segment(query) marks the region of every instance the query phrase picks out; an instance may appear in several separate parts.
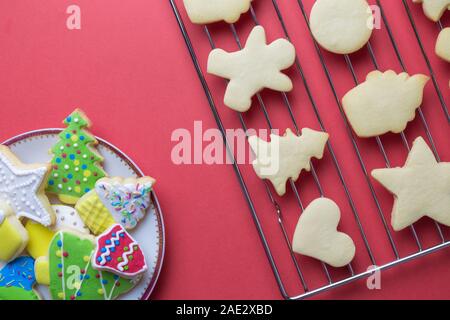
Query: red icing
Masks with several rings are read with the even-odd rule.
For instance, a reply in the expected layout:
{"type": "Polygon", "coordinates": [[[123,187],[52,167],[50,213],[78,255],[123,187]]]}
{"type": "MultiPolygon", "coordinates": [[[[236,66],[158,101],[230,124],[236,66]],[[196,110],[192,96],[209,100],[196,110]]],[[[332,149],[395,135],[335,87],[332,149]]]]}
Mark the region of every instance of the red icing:
{"type": "Polygon", "coordinates": [[[94,256],[93,257],[93,267],[100,270],[104,270],[112,272],[124,277],[131,278],[147,270],[147,267],[144,255],[139,245],[126,231],[120,224],[115,224],[108,230],[97,238],[97,248],[94,256]],[[128,262],[123,264],[125,262],[124,254],[128,262]],[[124,253],[129,252],[128,255],[124,253]],[[122,265],[123,270],[120,269],[122,265]]]}

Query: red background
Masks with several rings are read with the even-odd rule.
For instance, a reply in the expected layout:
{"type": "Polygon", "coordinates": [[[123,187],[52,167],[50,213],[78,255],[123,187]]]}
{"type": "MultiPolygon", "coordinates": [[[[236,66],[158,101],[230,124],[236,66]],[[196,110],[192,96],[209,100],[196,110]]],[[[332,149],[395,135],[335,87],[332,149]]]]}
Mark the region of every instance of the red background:
{"type": "MultiPolygon", "coordinates": [[[[117,145],[133,158],[144,171],[158,179],[157,191],[164,213],[167,234],[166,255],[163,269],[153,299],[253,299],[277,299],[281,297],[231,166],[221,165],[174,165],[171,161],[171,132],[179,127],[193,130],[194,120],[203,120],[203,128],[215,128],[215,123],[187,51],[168,1],[123,0],[20,0],[0,0],[0,140],[34,129],[60,126],[61,120],[76,107],[82,107],[94,123],[93,132],[117,145]],[[82,14],[82,30],[66,29],[66,7],[71,4],[80,5],[82,14]]],[[[295,0],[278,0],[322,117],[343,170],[378,264],[392,261],[393,255],[335,102],[297,4],[295,0]]],[[[318,297],[323,298],[450,298],[449,250],[445,250],[382,274],[382,291],[368,291],[363,280],[318,297]]],[[[276,259],[291,295],[301,292],[263,185],[247,164],[242,170],[276,259]]],[[[364,271],[370,263],[328,150],[323,160],[315,164],[326,195],[339,203],[343,216],[340,228],[353,236],[357,245],[357,256],[353,265],[357,272],[364,271]]],[[[409,73],[429,73],[400,0],[382,0],[409,73]]],[[[431,82],[426,87],[423,109],[442,159],[450,162],[449,129],[431,82]]],[[[449,66],[435,57],[433,50],[438,28],[423,16],[420,6],[409,3],[447,103],[450,104],[448,86],[449,66]]],[[[288,96],[300,127],[319,128],[298,72],[293,69],[288,72],[294,81],[295,91],[288,96]]],[[[383,25],[373,36],[372,42],[382,69],[401,71],[383,25]]],[[[254,0],[255,9],[271,40],[283,35],[270,0],[254,0]]],[[[325,54],[340,97],[354,85],[342,57],[325,54]]],[[[263,98],[275,127],[283,130],[292,124],[278,94],[263,92],[263,98]]],[[[226,128],[239,128],[236,115],[221,103],[225,86],[223,80],[207,76],[226,128]]],[[[182,3],[178,2],[204,69],[209,48],[202,28],[189,24],[182,3]]],[[[398,136],[389,135],[382,138],[393,166],[403,165],[407,153],[398,136]]],[[[316,261],[301,256],[300,261],[304,269],[309,286],[315,288],[325,284],[324,273],[316,261]]],[[[280,199],[289,235],[293,233],[299,213],[291,190],[284,199],[280,199]]],[[[385,166],[373,140],[359,141],[368,169],[385,166]]],[[[436,244],[439,240],[432,223],[426,218],[416,226],[424,248],[436,244]]],[[[218,45],[230,50],[236,50],[229,28],[222,23],[210,28],[218,45]]],[[[319,196],[310,174],[303,174],[298,185],[305,205],[319,196]]],[[[415,252],[417,249],[408,230],[393,235],[402,256],[415,252]]],[[[360,79],[373,68],[365,50],[351,57],[360,79]]],[[[256,102],[254,108],[243,117],[252,128],[267,128],[256,102]]],[[[383,188],[375,184],[385,215],[388,219],[393,199],[383,188]]],[[[238,33],[244,40],[253,25],[248,14],[237,23],[238,33]]],[[[410,142],[424,130],[417,118],[407,129],[406,136],[410,142]]],[[[345,270],[332,270],[333,280],[346,276],[345,270]]],[[[305,1],[308,13],[313,1],[305,1]]],[[[444,23],[449,26],[447,13],[444,23]]]]}

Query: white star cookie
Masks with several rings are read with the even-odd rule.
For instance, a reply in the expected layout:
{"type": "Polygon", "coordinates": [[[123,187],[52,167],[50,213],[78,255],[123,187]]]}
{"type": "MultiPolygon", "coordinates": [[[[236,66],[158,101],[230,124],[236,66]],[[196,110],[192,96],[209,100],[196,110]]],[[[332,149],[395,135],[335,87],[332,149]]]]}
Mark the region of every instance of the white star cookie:
{"type": "Polygon", "coordinates": [[[247,111],[251,106],[251,98],[257,93],[265,88],[284,92],[291,91],[293,87],[292,82],[289,77],[280,71],[291,67],[295,60],[295,48],[290,42],[284,39],[279,39],[267,45],[264,27],[256,26],[249,35],[245,48],[237,52],[229,53],[221,49],[215,49],[210,53],[208,61],[208,73],[216,75],[230,80],[225,94],[224,103],[232,109],[241,112],[247,111]]]}
{"type": "Polygon", "coordinates": [[[399,231],[411,225],[423,217],[427,216],[444,225],[450,226],[450,163],[438,163],[435,158],[432,152],[421,136],[415,140],[404,168],[382,169],[372,170],[372,176],[393,194],[395,198],[392,214],[391,221],[392,226],[395,231],[399,231]]]}
{"type": "Polygon", "coordinates": [[[344,110],[354,130],[359,137],[372,137],[382,135],[388,132],[399,133],[405,129],[409,121],[412,121],[415,117],[415,111],[422,104],[424,87],[428,81],[429,77],[419,74],[410,77],[407,73],[402,73],[397,75],[394,71],[390,70],[383,73],[379,71],[374,71],[368,74],[365,82],[362,83],[347,93],[342,100],[344,110]]]}
{"type": "Polygon", "coordinates": [[[325,49],[331,52],[339,54],[349,54],[360,50],[369,40],[373,31],[373,20],[372,11],[366,0],[317,0],[314,4],[310,16],[310,24],[312,33],[317,42],[325,49]]]}
{"type": "Polygon", "coordinates": [[[324,149],[329,136],[327,133],[315,131],[307,128],[304,128],[300,137],[296,135],[288,128],[284,136],[280,136],[273,134],[270,135],[271,142],[267,142],[255,136],[249,137],[249,143],[257,158],[253,162],[253,166],[256,173],[261,179],[267,179],[271,181],[278,195],[283,196],[286,192],[286,182],[291,177],[295,182],[299,177],[302,170],[310,171],[310,163],[312,156],[320,160],[323,156],[324,149]]]}
{"type": "Polygon", "coordinates": [[[250,6],[251,0],[184,0],[184,4],[189,17],[192,23],[201,24],[206,24],[224,20],[228,23],[234,23],[239,20],[241,15],[249,10],[250,6]]]}
{"type": "Polygon", "coordinates": [[[448,62],[450,62],[450,27],[443,29],[440,33],[438,37],[435,49],[437,55],[441,58],[448,62]]]}
{"type": "Polygon", "coordinates": [[[304,211],[300,217],[293,238],[293,248],[294,252],[318,259],[334,267],[342,267],[348,265],[353,259],[356,251],[354,242],[347,234],[336,231],[340,220],[340,210],[336,203],[329,199],[325,198],[320,198],[313,201],[304,211]]]}
{"type": "Polygon", "coordinates": [[[53,224],[55,217],[53,210],[46,195],[44,190],[47,177],[50,168],[50,164],[24,164],[12,153],[8,147],[0,145],[0,199],[6,201],[11,207],[18,217],[25,217],[37,222],[45,226],[49,226],[53,224]]]}
{"type": "Polygon", "coordinates": [[[431,20],[436,22],[439,21],[442,16],[446,10],[450,10],[450,0],[413,0],[413,2],[418,3],[422,3],[423,5],[423,9],[426,16],[431,20]]]}

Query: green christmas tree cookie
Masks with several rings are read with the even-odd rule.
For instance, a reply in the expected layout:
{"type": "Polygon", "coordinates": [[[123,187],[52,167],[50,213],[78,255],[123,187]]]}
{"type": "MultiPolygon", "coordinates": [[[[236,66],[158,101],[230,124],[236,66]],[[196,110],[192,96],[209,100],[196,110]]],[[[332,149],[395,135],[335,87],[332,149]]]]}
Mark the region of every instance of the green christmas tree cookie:
{"type": "Polygon", "coordinates": [[[95,247],[93,238],[63,231],[56,234],[50,245],[49,254],[50,290],[51,295],[54,300],[112,300],[129,291],[138,283],[138,278],[132,280],[120,278],[120,277],[111,273],[98,271],[93,268],[91,262],[95,247]]]}
{"type": "Polygon", "coordinates": [[[67,128],[59,134],[60,140],[55,144],[51,150],[53,156],[52,163],[52,170],[49,177],[46,191],[57,195],[61,201],[67,204],[75,204],[80,197],[94,188],[96,181],[106,176],[106,174],[100,164],[104,160],[93,148],[97,143],[97,139],[86,130],[92,124],[81,110],[77,109],[63,121],[67,128]]]}

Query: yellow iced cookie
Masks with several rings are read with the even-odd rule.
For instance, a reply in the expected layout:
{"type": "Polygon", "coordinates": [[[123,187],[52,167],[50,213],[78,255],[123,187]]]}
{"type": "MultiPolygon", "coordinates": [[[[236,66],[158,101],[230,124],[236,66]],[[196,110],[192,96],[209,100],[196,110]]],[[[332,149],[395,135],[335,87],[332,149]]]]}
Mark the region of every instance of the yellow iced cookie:
{"type": "Polygon", "coordinates": [[[50,285],[49,261],[49,260],[47,256],[43,256],[36,259],[35,264],[35,271],[36,281],[38,284],[45,285],[50,285]]]}
{"type": "Polygon", "coordinates": [[[14,259],[23,252],[27,244],[28,240],[28,236],[27,232],[18,219],[14,215],[12,210],[9,206],[2,202],[0,202],[0,260],[8,262],[14,259]]]}
{"type": "Polygon", "coordinates": [[[51,241],[55,233],[55,232],[33,221],[30,220],[26,223],[25,228],[28,232],[29,237],[29,241],[27,247],[28,252],[34,259],[38,259],[40,257],[48,255],[48,249],[51,241]]]}
{"type": "Polygon", "coordinates": [[[109,211],[103,204],[95,190],[93,190],[83,196],[77,203],[75,207],[86,226],[90,229],[93,234],[98,235],[102,233],[115,223],[114,219],[109,211]]]}

